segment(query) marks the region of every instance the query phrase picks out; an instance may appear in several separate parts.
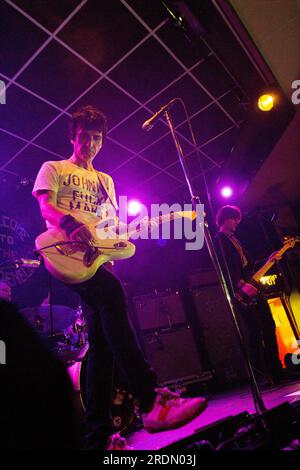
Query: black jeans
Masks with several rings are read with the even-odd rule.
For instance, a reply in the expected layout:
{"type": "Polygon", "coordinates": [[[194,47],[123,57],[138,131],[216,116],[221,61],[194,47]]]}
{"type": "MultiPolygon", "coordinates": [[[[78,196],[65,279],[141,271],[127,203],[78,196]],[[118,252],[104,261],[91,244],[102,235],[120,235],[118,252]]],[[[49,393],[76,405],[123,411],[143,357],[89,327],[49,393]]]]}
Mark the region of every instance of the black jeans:
{"type": "Polygon", "coordinates": [[[265,373],[270,374],[275,378],[280,371],[282,366],[280,361],[275,331],[275,324],[268,303],[263,297],[259,296],[257,303],[248,307],[243,307],[241,304],[237,304],[237,309],[241,324],[242,332],[249,350],[250,358],[255,368],[265,373]]]}
{"type": "Polygon", "coordinates": [[[87,449],[103,449],[112,430],[110,410],[111,405],[114,361],[119,369],[124,373],[132,393],[139,402],[141,412],[149,411],[155,398],[155,389],[157,385],[156,375],[145,359],[137,341],[128,317],[126,297],[120,280],[110,271],[102,266],[91,279],[83,283],[71,286],[80,296],[88,327],[89,346],[87,370],[86,409],[87,449]]]}

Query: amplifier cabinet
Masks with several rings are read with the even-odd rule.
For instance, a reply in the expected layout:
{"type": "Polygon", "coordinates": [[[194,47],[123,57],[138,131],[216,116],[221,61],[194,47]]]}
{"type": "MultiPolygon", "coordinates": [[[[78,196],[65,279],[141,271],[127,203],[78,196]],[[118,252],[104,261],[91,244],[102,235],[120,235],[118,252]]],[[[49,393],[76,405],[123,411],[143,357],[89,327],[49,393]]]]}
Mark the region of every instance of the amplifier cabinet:
{"type": "Polygon", "coordinates": [[[157,331],[142,336],[142,345],[146,358],[157,374],[158,380],[161,385],[176,381],[181,382],[187,381],[193,378],[196,382],[200,379],[203,372],[195,342],[191,328],[187,326],[174,329],[157,331]]]}
{"type": "Polygon", "coordinates": [[[193,298],[200,329],[203,341],[203,345],[209,358],[211,366],[215,373],[216,378],[223,382],[233,382],[246,379],[247,375],[242,354],[233,324],[230,313],[224,299],[219,285],[208,285],[191,289],[191,293],[193,298]]]}
{"type": "Polygon", "coordinates": [[[136,314],[136,318],[138,325],[140,331],[159,329],[171,328],[179,324],[187,323],[187,321],[184,309],[182,304],[181,297],[178,291],[167,291],[165,292],[160,292],[156,294],[151,294],[135,297],[133,299],[136,314]]]}

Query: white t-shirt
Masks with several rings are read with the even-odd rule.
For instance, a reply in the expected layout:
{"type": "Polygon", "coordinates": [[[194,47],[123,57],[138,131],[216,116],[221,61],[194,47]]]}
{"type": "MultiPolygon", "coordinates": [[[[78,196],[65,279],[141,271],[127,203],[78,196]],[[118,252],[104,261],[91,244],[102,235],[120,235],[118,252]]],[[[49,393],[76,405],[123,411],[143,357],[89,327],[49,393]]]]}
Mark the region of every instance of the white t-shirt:
{"type": "MultiPolygon", "coordinates": [[[[50,190],[55,192],[57,196],[57,207],[64,210],[81,222],[86,224],[98,222],[102,217],[102,211],[101,204],[111,202],[117,208],[117,204],[113,180],[110,176],[94,169],[88,170],[78,166],[68,160],[63,160],[59,161],[51,161],[45,162],[40,169],[35,181],[32,193],[36,198],[38,190],[50,190]],[[108,199],[103,188],[103,184],[109,197],[108,199]]],[[[46,220],[47,228],[53,227],[50,222],[46,220]]]]}

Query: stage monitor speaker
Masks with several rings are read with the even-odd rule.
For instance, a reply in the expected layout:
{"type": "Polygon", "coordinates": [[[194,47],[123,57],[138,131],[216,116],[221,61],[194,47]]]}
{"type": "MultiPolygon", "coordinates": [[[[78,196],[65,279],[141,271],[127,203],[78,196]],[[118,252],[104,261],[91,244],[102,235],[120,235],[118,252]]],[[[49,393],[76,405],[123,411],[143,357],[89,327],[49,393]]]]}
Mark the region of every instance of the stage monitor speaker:
{"type": "Polygon", "coordinates": [[[189,380],[199,381],[204,372],[201,365],[198,353],[191,329],[187,326],[167,331],[157,331],[153,333],[142,336],[142,345],[146,358],[157,373],[159,383],[162,385],[173,382],[186,382],[189,380]]]}
{"type": "Polygon", "coordinates": [[[244,380],[247,376],[243,358],[240,348],[235,330],[231,318],[230,313],[224,299],[219,285],[206,285],[202,287],[198,285],[198,287],[192,287],[191,292],[195,306],[203,341],[203,345],[208,355],[212,369],[214,370],[216,378],[223,382],[229,383],[244,380]]]}
{"type": "Polygon", "coordinates": [[[156,294],[151,294],[135,297],[133,299],[139,328],[141,331],[159,329],[171,328],[179,324],[187,323],[186,317],[179,292],[177,291],[166,291],[164,292],[160,292],[156,294]]]}

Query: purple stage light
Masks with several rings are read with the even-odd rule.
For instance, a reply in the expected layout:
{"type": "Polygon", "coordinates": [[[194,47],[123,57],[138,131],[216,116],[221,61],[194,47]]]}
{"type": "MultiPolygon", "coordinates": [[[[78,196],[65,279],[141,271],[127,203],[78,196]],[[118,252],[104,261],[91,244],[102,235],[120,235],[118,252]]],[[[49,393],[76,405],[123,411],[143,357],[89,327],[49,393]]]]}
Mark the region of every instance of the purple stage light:
{"type": "Polygon", "coordinates": [[[231,187],[227,186],[223,187],[221,191],[221,195],[225,198],[227,198],[231,197],[233,192],[231,187]]]}
{"type": "Polygon", "coordinates": [[[135,200],[132,200],[128,202],[128,214],[133,216],[137,215],[140,211],[141,205],[139,201],[135,200]]]}

